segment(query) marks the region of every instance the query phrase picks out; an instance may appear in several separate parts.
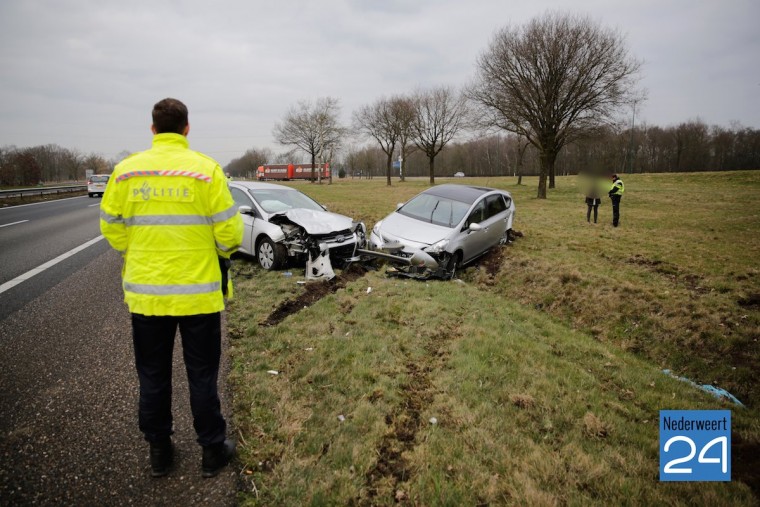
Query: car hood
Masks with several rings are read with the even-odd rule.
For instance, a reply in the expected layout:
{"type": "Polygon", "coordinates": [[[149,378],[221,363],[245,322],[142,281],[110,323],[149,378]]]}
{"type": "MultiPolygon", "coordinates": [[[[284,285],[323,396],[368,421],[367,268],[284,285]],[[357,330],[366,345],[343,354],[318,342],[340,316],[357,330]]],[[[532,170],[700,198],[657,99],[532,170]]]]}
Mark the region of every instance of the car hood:
{"type": "Polygon", "coordinates": [[[453,229],[422,221],[394,212],[383,220],[380,229],[380,233],[387,233],[402,241],[408,242],[413,245],[431,245],[451,235],[453,231],[453,229]]]}
{"type": "Polygon", "coordinates": [[[308,234],[317,235],[329,234],[335,232],[350,230],[353,222],[351,218],[338,214],[326,211],[321,211],[298,208],[299,209],[291,209],[284,212],[274,214],[272,218],[276,217],[283,216],[297,225],[301,226],[308,234]]]}

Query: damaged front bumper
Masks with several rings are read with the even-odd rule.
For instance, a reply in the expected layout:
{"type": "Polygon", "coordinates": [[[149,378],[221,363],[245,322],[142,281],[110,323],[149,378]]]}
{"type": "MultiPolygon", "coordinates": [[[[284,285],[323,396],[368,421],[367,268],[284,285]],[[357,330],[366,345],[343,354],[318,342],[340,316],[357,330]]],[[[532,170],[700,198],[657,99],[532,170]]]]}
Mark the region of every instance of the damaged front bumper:
{"type": "Polygon", "coordinates": [[[350,229],[322,234],[311,234],[307,232],[306,228],[283,217],[278,219],[278,223],[283,231],[284,237],[280,242],[287,250],[288,257],[304,259],[306,263],[305,276],[306,280],[329,280],[335,277],[333,262],[339,267],[343,267],[351,262],[359,260],[357,250],[366,244],[366,226],[361,222],[353,222],[350,229]]]}
{"type": "Polygon", "coordinates": [[[412,247],[398,242],[383,242],[373,231],[367,245],[369,249],[361,249],[357,252],[366,257],[372,257],[386,260],[391,264],[391,268],[387,271],[387,275],[420,279],[426,279],[435,278],[447,280],[453,277],[454,271],[448,268],[450,255],[446,251],[439,254],[431,254],[421,249],[412,247]]]}

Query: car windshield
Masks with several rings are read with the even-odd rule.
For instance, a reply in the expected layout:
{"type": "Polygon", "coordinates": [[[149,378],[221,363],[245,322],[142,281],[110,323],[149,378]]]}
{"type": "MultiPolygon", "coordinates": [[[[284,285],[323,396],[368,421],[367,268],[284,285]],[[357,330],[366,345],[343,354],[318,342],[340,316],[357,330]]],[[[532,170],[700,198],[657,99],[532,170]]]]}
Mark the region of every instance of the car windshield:
{"type": "Polygon", "coordinates": [[[285,211],[296,208],[320,211],[325,211],[319,204],[301,192],[293,190],[267,189],[250,190],[251,195],[263,210],[268,213],[276,213],[285,211]]]}
{"type": "Polygon", "coordinates": [[[439,196],[423,193],[413,198],[397,211],[412,218],[442,226],[452,228],[459,224],[466,214],[470,206],[470,204],[439,196]]]}
{"type": "Polygon", "coordinates": [[[109,177],[110,176],[92,176],[89,180],[93,183],[103,183],[108,181],[109,177]]]}

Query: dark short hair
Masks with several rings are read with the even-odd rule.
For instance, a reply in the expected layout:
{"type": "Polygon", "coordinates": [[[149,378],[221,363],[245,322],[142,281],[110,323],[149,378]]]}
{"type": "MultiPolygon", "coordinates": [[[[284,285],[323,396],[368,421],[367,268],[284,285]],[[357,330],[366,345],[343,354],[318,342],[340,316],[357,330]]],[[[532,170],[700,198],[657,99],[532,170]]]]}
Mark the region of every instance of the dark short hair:
{"type": "Polygon", "coordinates": [[[185,128],[188,124],[188,111],[186,106],[181,101],[171,98],[166,98],[155,104],[152,111],[153,124],[157,133],[175,133],[182,134],[185,128]]]}

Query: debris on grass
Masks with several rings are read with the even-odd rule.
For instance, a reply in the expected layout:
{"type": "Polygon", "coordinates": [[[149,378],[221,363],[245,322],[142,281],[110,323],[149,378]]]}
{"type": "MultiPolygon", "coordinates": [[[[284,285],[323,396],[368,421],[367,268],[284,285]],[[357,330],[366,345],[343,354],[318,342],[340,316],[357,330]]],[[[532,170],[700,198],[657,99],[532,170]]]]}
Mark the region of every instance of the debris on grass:
{"type": "Polygon", "coordinates": [[[664,369],[663,373],[672,377],[680,381],[688,383],[710,394],[719,399],[724,399],[740,406],[744,407],[743,403],[730,393],[724,389],[707,384],[699,384],[687,378],[674,375],[669,369],[664,369]]]}

